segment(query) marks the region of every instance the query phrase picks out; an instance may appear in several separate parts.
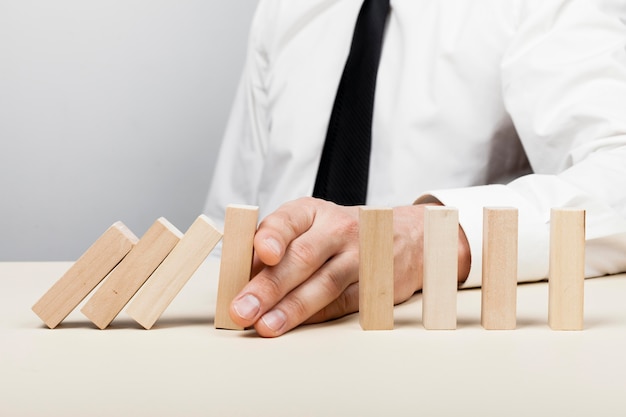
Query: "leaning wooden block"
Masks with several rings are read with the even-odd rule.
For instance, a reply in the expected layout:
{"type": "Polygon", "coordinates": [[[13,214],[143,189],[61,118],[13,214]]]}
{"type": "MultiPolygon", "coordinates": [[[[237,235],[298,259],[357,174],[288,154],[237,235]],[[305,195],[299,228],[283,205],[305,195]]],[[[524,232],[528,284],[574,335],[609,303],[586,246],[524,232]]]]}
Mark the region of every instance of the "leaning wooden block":
{"type": "Polygon", "coordinates": [[[454,208],[438,206],[426,206],[424,214],[424,235],[423,258],[424,266],[422,300],[422,312],[423,326],[430,330],[449,330],[456,329],[457,321],[458,256],[458,240],[459,233],[458,210],[454,208]]]}
{"type": "Polygon", "coordinates": [[[581,209],[571,209],[561,208],[551,210],[550,258],[549,277],[549,311],[548,316],[549,326],[554,330],[582,330],[584,326],[584,279],[585,257],[585,211],[581,209]]]}
{"type": "Polygon", "coordinates": [[[518,253],[518,211],[514,208],[484,208],[483,239],[483,262],[481,316],[481,324],[486,329],[512,330],[516,328],[517,267],[518,253]]]}
{"type": "Polygon", "coordinates": [[[116,222],[101,235],[92,245],[70,268],[41,298],[31,309],[40,317],[49,328],[54,328],[72,312],[80,303],[109,273],[127,254],[139,240],[122,222],[116,222]]]}
{"type": "Polygon", "coordinates": [[[164,218],[159,218],[147,231],[131,251],[109,275],[109,276],[85,304],[80,311],[100,329],[106,328],[119,313],[180,240],[183,234],[164,218]]]}
{"type": "Polygon", "coordinates": [[[202,263],[222,237],[222,233],[217,230],[207,216],[201,214],[193,223],[179,242],[161,264],[150,277],[131,302],[126,312],[136,321],[146,329],[150,329],[202,263]]]}
{"type": "Polygon", "coordinates": [[[230,205],[226,209],[223,240],[215,317],[215,328],[238,330],[244,329],[231,320],[229,312],[231,302],[234,298],[250,279],[253,251],[253,242],[258,220],[258,206],[230,205]]]}
{"type": "Polygon", "coordinates": [[[359,318],[362,329],[367,330],[392,330],[394,325],[393,312],[394,301],[393,252],[393,211],[389,208],[381,208],[361,207],[359,215],[359,318]]]}

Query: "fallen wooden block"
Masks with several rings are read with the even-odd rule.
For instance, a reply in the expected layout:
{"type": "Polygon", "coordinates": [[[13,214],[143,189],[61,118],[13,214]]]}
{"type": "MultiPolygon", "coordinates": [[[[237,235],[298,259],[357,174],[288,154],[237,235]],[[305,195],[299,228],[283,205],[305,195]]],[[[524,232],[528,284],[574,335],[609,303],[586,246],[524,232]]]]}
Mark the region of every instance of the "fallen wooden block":
{"type": "Polygon", "coordinates": [[[37,302],[32,309],[43,321],[50,328],[54,328],[70,314],[80,303],[109,273],[128,253],[138,241],[137,237],[121,222],[116,222],[101,235],[81,256],[70,268],[37,302]]]}
{"type": "Polygon", "coordinates": [[[584,280],[585,258],[585,211],[581,209],[574,209],[560,208],[551,210],[550,256],[549,277],[549,299],[548,318],[549,326],[554,330],[582,330],[584,326],[584,280]]]}
{"type": "Polygon", "coordinates": [[[258,206],[230,205],[226,208],[224,231],[216,307],[214,327],[223,329],[242,330],[242,327],[233,322],[229,314],[231,302],[234,298],[250,280],[253,252],[253,242],[258,220],[258,206]]]}
{"type": "Polygon", "coordinates": [[[518,211],[514,208],[493,208],[485,207],[484,212],[483,237],[483,261],[481,315],[481,324],[485,329],[496,330],[510,330],[516,328],[516,320],[518,237],[518,211]]]}
{"type": "Polygon", "coordinates": [[[85,304],[80,311],[100,329],[106,328],[120,312],[180,240],[183,234],[164,218],[159,218],[147,231],[135,246],[113,271],[85,304]]]}
{"type": "Polygon", "coordinates": [[[391,330],[394,326],[393,309],[394,305],[393,236],[393,211],[389,208],[360,207],[359,212],[359,320],[363,330],[391,330]]]}
{"type": "Polygon", "coordinates": [[[207,216],[201,214],[189,228],[179,242],[146,282],[130,303],[126,311],[131,317],[146,329],[150,329],[158,319],[219,241],[222,237],[222,233],[217,230],[207,216]]]}
{"type": "Polygon", "coordinates": [[[456,329],[457,323],[458,257],[459,225],[458,220],[458,209],[440,206],[426,206],[424,213],[424,232],[423,261],[424,265],[422,299],[422,319],[424,328],[431,330],[451,330],[456,329]]]}

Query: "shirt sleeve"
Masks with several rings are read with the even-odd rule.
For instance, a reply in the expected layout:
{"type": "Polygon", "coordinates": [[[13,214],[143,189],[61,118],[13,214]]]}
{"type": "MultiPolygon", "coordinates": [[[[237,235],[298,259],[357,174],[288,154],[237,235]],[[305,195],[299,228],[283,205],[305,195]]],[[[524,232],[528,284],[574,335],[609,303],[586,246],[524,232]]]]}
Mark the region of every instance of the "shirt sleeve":
{"type": "Polygon", "coordinates": [[[505,185],[491,185],[451,190],[435,190],[420,198],[419,202],[434,198],[446,205],[458,207],[461,224],[469,240],[472,259],[471,270],[465,286],[480,286],[482,257],[482,207],[493,206],[517,207],[519,211],[518,276],[520,281],[537,280],[547,277],[549,265],[549,220],[551,208],[562,207],[582,208],[586,210],[586,277],[626,271],[626,28],[617,17],[601,13],[588,1],[549,2],[529,2],[520,15],[519,25],[501,64],[504,102],[517,130],[534,172],[505,185]]]}

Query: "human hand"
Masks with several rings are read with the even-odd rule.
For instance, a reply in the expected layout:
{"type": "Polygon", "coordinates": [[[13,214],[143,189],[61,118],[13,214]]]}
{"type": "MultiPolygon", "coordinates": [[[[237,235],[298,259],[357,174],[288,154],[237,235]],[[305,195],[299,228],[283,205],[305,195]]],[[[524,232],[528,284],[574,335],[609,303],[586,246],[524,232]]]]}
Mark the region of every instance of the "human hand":
{"type": "MultiPolygon", "coordinates": [[[[303,323],[316,323],[340,317],[358,310],[358,271],[359,267],[358,228],[358,207],[347,207],[311,197],[306,197],[285,204],[262,221],[255,235],[254,244],[253,278],[232,302],[229,314],[234,322],[244,327],[254,326],[259,335],[266,337],[278,336],[303,323]]],[[[423,205],[394,207],[394,303],[403,302],[422,286],[423,205]]]]}

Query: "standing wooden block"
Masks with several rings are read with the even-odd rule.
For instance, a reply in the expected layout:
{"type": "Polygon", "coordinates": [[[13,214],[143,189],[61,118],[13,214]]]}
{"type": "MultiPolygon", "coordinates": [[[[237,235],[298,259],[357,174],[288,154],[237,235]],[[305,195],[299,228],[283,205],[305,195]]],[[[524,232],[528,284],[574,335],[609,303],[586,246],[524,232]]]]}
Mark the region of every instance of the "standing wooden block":
{"type": "Polygon", "coordinates": [[[146,329],[150,329],[202,263],[222,237],[222,233],[217,230],[207,216],[201,214],[193,223],[179,242],[161,264],[154,272],[140,290],[130,304],[126,311],[131,317],[146,329]]]}
{"type": "Polygon", "coordinates": [[[137,237],[121,222],[116,222],[101,235],[92,245],[72,266],[41,298],[31,309],[40,317],[49,328],[54,328],[72,312],[80,303],[128,253],[138,241],[137,237]]]}
{"type": "Polygon", "coordinates": [[[424,235],[423,258],[424,266],[422,300],[422,312],[423,324],[426,329],[456,330],[457,320],[458,259],[458,244],[459,236],[458,209],[440,206],[426,206],[424,214],[424,235]]]}
{"type": "Polygon", "coordinates": [[[379,208],[361,207],[359,215],[359,314],[360,324],[363,330],[389,330],[393,329],[394,284],[393,267],[394,256],[393,251],[393,211],[389,208],[379,208]]]}
{"type": "Polygon", "coordinates": [[[481,324],[485,329],[496,330],[506,330],[515,329],[516,323],[517,269],[518,251],[517,247],[518,239],[518,211],[514,208],[484,208],[483,229],[483,253],[481,324]]]}
{"type": "Polygon", "coordinates": [[[81,312],[102,330],[108,326],[180,240],[183,234],[164,218],[159,218],[149,229],[130,252],[110,274],[82,308],[81,312]]]}
{"type": "Polygon", "coordinates": [[[226,209],[223,240],[215,319],[215,328],[238,330],[244,329],[232,321],[229,312],[231,303],[234,298],[250,280],[253,252],[253,242],[258,220],[258,206],[230,205],[226,209]]]}
{"type": "Polygon", "coordinates": [[[551,214],[550,256],[549,279],[549,311],[548,316],[549,326],[554,330],[582,330],[584,326],[584,279],[585,257],[585,211],[581,209],[552,209],[551,214]]]}

